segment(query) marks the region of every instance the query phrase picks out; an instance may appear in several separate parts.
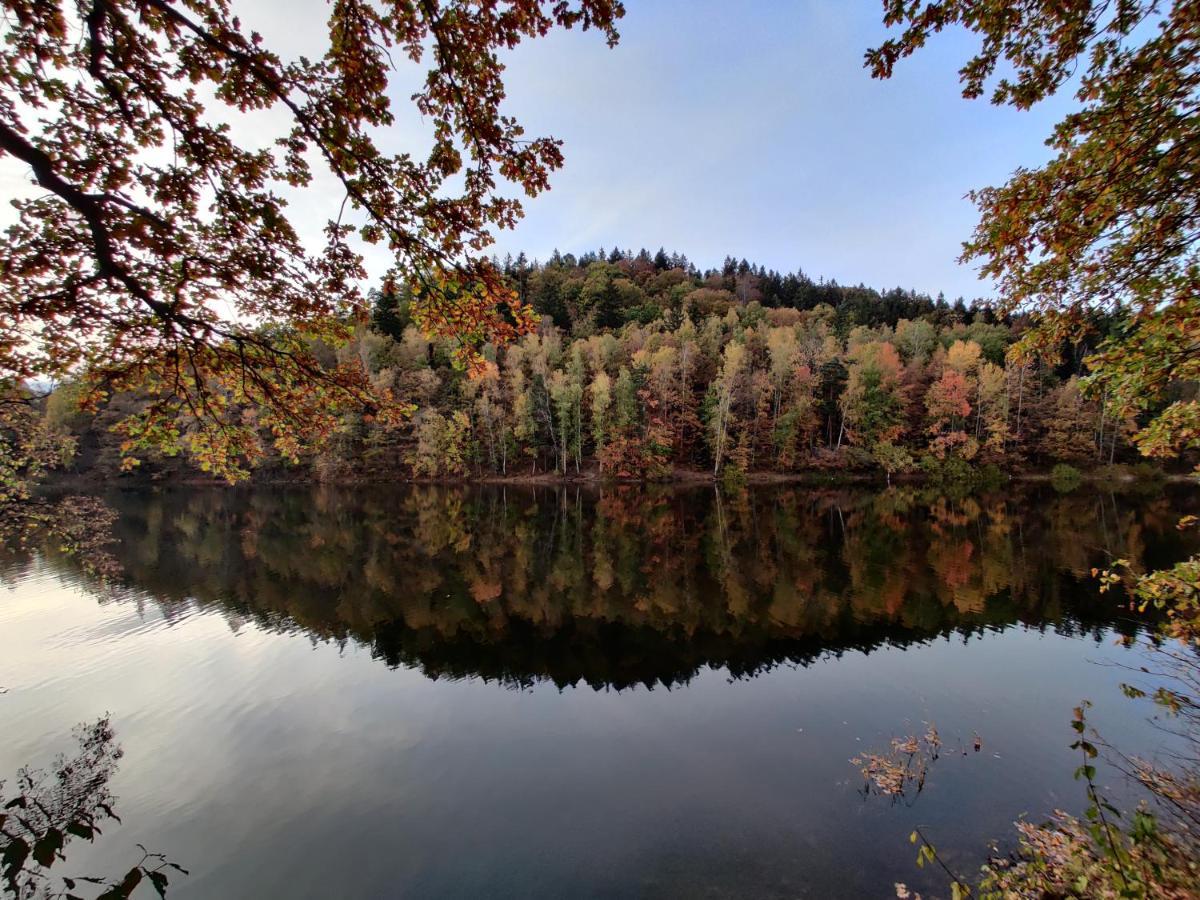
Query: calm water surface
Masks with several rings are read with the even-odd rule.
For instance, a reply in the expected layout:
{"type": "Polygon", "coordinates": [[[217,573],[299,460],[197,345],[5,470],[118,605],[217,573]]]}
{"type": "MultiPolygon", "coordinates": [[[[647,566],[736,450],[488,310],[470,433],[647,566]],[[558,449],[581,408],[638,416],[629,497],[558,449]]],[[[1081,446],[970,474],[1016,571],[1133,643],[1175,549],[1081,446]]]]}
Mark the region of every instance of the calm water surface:
{"type": "MultiPolygon", "coordinates": [[[[906,836],[918,824],[963,871],[981,863],[990,839],[1011,840],[1013,819],[1087,805],[1072,774],[1070,707],[1091,697],[1095,723],[1124,750],[1154,752],[1161,738],[1144,723],[1151,710],[1121,697],[1118,686],[1142,657],[1115,642],[1139,627],[1092,587],[1088,570],[1115,555],[1158,566],[1188,553],[1174,521],[1197,504],[1187,490],[1132,495],[1023,489],[960,500],[915,493],[768,488],[740,492],[476,488],[368,488],[114,493],[122,583],[102,587],[52,549],[0,559],[0,778],[71,748],[70,728],[109,712],[125,754],[112,785],[121,819],[94,846],[76,841],[66,851],[71,871],[115,874],[137,861],[139,841],[190,868],[170,889],[174,897],[889,896],[894,880],[929,888],[906,836]],[[923,729],[933,721],[947,744],[922,793],[897,804],[864,792],[852,756],[923,729]]],[[[1110,771],[1101,773],[1115,797],[1130,790],[1110,771]]]]}

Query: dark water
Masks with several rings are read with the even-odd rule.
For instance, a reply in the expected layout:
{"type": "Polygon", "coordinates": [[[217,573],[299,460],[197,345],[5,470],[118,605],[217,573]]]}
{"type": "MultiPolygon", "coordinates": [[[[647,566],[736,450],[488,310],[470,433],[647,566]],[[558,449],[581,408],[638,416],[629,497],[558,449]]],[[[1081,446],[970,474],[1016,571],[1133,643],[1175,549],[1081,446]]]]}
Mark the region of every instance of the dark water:
{"type": "MultiPolygon", "coordinates": [[[[1115,643],[1139,629],[1113,598],[1096,594],[1088,570],[1114,556],[1158,566],[1187,553],[1174,522],[1197,504],[1188,491],[1127,494],[1017,490],[959,500],[916,493],[766,488],[737,493],[526,488],[198,491],[115,494],[122,585],[101,587],[55,550],[3,557],[0,638],[0,778],[69,748],[70,727],[108,711],[125,753],[112,786],[122,820],[93,845],[72,842],[66,852],[74,871],[116,873],[136,861],[139,841],[190,868],[171,888],[177,897],[890,896],[893,881],[936,887],[915,865],[907,834],[919,824],[953,864],[967,872],[983,860],[990,839],[1011,840],[1013,819],[1087,805],[1072,773],[1070,709],[1086,696],[1095,702],[1094,721],[1123,750],[1153,752],[1161,739],[1118,688],[1142,652],[1115,643]],[[921,793],[897,803],[866,795],[851,756],[924,729],[934,721],[946,744],[921,793]]],[[[1129,788],[1103,769],[1102,780],[1117,798],[1129,788]]]]}

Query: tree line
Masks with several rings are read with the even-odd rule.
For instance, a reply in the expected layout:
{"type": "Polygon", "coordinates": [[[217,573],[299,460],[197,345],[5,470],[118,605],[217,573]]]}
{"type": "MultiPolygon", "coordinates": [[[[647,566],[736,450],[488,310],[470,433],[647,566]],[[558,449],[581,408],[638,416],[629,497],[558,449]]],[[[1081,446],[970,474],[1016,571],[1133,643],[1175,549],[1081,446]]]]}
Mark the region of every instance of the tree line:
{"type": "MultiPolygon", "coordinates": [[[[1053,353],[1021,354],[1013,350],[1028,322],[998,315],[985,303],[966,304],[897,289],[885,292],[810,279],[801,272],[784,275],[729,257],[721,269],[701,272],[680,254],[614,251],[554,256],[544,264],[509,258],[496,264],[539,319],[537,326],[504,346],[486,345],[478,366],[464,368],[453,339],[432,338],[412,319],[410,293],[394,287],[372,293],[372,313],[343,344],[312,342],[313,356],[329,369],[358,368],[376,390],[406,399],[409,414],[400,422],[373,418],[368,410],[345,409],[330,439],[312,453],[272,440],[272,422],[258,422],[260,472],[334,478],[368,475],[431,478],[557,475],[655,480],[686,472],[734,478],[757,472],[871,470],[891,475],[918,469],[939,477],[958,477],[991,465],[1008,470],[1065,463],[1080,466],[1110,465],[1134,457],[1137,421],[1090,387],[1085,358],[1117,323],[1097,317],[1090,335],[1053,353]]],[[[47,427],[71,438],[80,468],[115,471],[129,445],[111,430],[151,401],[135,391],[114,392],[93,412],[80,412],[75,401],[85,388],[71,381],[58,386],[46,403],[47,427]]],[[[232,390],[224,400],[253,426],[261,410],[232,390]]],[[[208,464],[208,443],[193,447],[182,430],[176,452],[208,464]]],[[[156,451],[143,458],[150,472],[172,467],[171,452],[156,451]]]]}

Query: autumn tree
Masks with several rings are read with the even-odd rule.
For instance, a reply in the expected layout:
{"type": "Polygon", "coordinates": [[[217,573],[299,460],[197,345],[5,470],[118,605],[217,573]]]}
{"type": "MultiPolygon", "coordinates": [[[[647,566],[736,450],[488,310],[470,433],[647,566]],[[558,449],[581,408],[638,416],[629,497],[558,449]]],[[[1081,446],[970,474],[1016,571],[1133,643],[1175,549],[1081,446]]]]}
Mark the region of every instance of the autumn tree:
{"type": "Polygon", "coordinates": [[[1039,443],[1040,452],[1053,459],[1080,462],[1094,457],[1096,450],[1093,427],[1094,415],[1083,393],[1078,379],[1073,378],[1049,391],[1044,400],[1040,418],[1043,429],[1039,443]]]}
{"type": "Polygon", "coordinates": [[[561,471],[565,474],[569,465],[573,462],[577,473],[580,469],[583,437],[583,417],[582,413],[583,385],[580,375],[576,372],[565,372],[558,370],[553,373],[549,383],[549,391],[560,438],[561,471]]]}
{"type": "Polygon", "coordinates": [[[965,375],[957,369],[946,367],[940,378],[931,385],[926,395],[925,402],[928,418],[928,431],[931,436],[930,451],[940,459],[952,453],[970,460],[977,452],[978,444],[967,431],[967,422],[972,409],[970,401],[970,386],[965,375]]]}
{"type": "MultiPolygon", "coordinates": [[[[958,25],[981,38],[981,48],[960,70],[964,96],[979,97],[991,86],[992,102],[1027,108],[1072,84],[1076,106],[1057,126],[1048,142],[1054,156],[1041,167],[1018,169],[1006,184],[974,192],[981,220],[964,249],[964,259],[982,261],[982,272],[999,283],[1003,309],[1037,314],[1013,356],[1021,364],[1067,344],[1085,345],[1096,311],[1104,311],[1117,323],[1085,362],[1090,372],[1085,386],[1102,399],[1099,421],[1141,419],[1133,440],[1147,456],[1170,456],[1200,446],[1200,401],[1193,390],[1177,394],[1178,386],[1200,380],[1200,79],[1200,5],[1194,0],[1064,0],[1050,4],[1033,0],[884,0],[884,21],[902,32],[867,54],[867,65],[877,77],[889,77],[898,61],[921,48],[934,33],[958,25]]],[[[1182,772],[1142,764],[1136,777],[1173,813],[1161,819],[1142,811],[1114,834],[1093,788],[1089,818],[1105,823],[1104,829],[1087,830],[1071,819],[1064,828],[1027,831],[1016,864],[988,874],[980,893],[1043,895],[1075,882],[1076,872],[1087,871],[1085,889],[1095,895],[1159,896],[1195,892],[1195,822],[1199,779],[1194,748],[1182,754],[1182,772]],[[1149,877],[1141,841],[1148,833],[1156,856],[1149,877]]],[[[1194,557],[1171,569],[1146,575],[1129,569],[1126,586],[1138,605],[1166,609],[1166,634],[1187,646],[1180,658],[1191,657],[1200,636],[1200,560],[1194,557]]],[[[1055,390],[1051,452],[1091,451],[1078,424],[1094,422],[1073,380],[1055,390]]],[[[1158,695],[1171,714],[1196,707],[1194,663],[1182,673],[1183,691],[1158,695]]],[[[1080,706],[1073,720],[1086,761],[1080,772],[1093,785],[1087,758],[1095,755],[1080,706]]],[[[1122,574],[1104,574],[1104,586],[1122,581],[1122,574]]]]}
{"type": "Polygon", "coordinates": [[[890,342],[868,341],[851,350],[846,388],[840,400],[845,426],[852,442],[870,450],[879,444],[896,442],[903,429],[903,410],[904,404],[901,361],[895,348],[890,342]]]}
{"type": "MultiPolygon", "coordinates": [[[[612,403],[612,380],[603,370],[594,376],[590,386],[592,438],[597,458],[604,461],[604,448],[610,433],[610,411],[612,403]]],[[[603,465],[601,461],[601,472],[603,472],[603,465]]]]}
{"type": "Polygon", "coordinates": [[[714,474],[719,474],[729,446],[729,433],[735,419],[735,400],[742,383],[748,360],[745,344],[731,341],[725,348],[719,373],[711,389],[712,399],[709,422],[714,474]]]}
{"type": "Polygon", "coordinates": [[[1119,317],[1121,324],[1089,360],[1091,386],[1106,391],[1120,418],[1132,410],[1146,415],[1145,426],[1133,437],[1145,453],[1164,456],[1200,444],[1200,401],[1168,396],[1172,384],[1200,379],[1200,182],[1200,13],[1194,0],[1069,0],[1053,4],[999,0],[937,0],[923,4],[884,0],[885,22],[901,32],[866,54],[866,64],[876,77],[889,77],[900,60],[918,50],[934,34],[957,24],[981,38],[980,49],[960,70],[964,96],[975,99],[990,90],[992,102],[1026,109],[1072,83],[1076,108],[1059,123],[1048,142],[1055,155],[1042,167],[1018,169],[1008,183],[972,193],[982,218],[964,249],[963,260],[982,262],[982,273],[999,281],[1003,311],[1035,311],[1039,316],[1016,350],[1024,356],[1085,335],[1097,308],[1119,317]]]}
{"type": "Polygon", "coordinates": [[[526,137],[519,123],[500,111],[504,90],[499,52],[557,27],[596,27],[614,44],[619,0],[505,0],[476,6],[437,0],[341,0],[330,7],[327,48],[320,57],[285,60],[242,24],[229,0],[91,0],[79,3],[16,1],[6,3],[5,41],[0,52],[0,152],[25,167],[41,193],[16,202],[18,221],[0,241],[0,376],[9,390],[30,379],[56,379],[87,370],[90,407],[117,391],[136,388],[151,400],[123,425],[129,452],[151,447],[190,452],[216,473],[234,478],[261,454],[260,433],[287,456],[338,428],[340,408],[350,404],[383,418],[405,412],[403,398],[372,388],[358,365],[324,367],[313,353],[313,341],[338,342],[369,310],[361,294],[363,245],[383,245],[395,260],[383,294],[412,289],[409,315],[430,333],[455,338],[463,363],[477,362],[476,348],[487,340],[504,341],[528,328],[531,314],[482,253],[495,229],[513,226],[522,206],[500,190],[500,178],[535,196],[563,161],[558,140],[526,137]],[[397,62],[429,65],[413,101],[431,128],[432,147],[424,158],[386,151],[379,138],[397,119],[388,90],[397,62]],[[286,204],[286,193],[308,188],[323,176],[338,185],[321,247],[306,246],[286,204]],[[252,423],[240,416],[246,404],[259,410],[252,423]],[[253,130],[228,127],[253,115],[253,130]],[[262,131],[269,121],[283,122],[273,135],[262,131]]]}

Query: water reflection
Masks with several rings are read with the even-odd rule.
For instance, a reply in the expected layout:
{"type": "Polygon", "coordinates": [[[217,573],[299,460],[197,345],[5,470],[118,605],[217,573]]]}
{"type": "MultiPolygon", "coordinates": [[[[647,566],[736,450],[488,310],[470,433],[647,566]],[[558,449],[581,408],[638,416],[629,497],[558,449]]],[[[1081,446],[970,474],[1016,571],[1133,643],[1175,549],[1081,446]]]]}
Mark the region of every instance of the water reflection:
{"type": "MultiPolygon", "coordinates": [[[[952,498],[910,490],[868,491],[761,488],[729,494],[703,488],[669,490],[493,487],[417,487],[123,492],[109,499],[119,512],[115,554],[124,570],[124,583],[108,595],[159,605],[169,617],[198,606],[218,610],[234,624],[250,622],[269,630],[301,630],[321,641],[360,642],[389,665],[415,666],[431,678],[477,677],[520,688],[542,681],[608,687],[686,683],[705,667],[725,667],[735,676],[751,675],[782,663],[805,664],[822,655],[1024,623],[1070,634],[1137,627],[1121,614],[1116,597],[1099,598],[1090,587],[1090,569],[1116,556],[1149,564],[1183,555],[1175,523],[1192,495],[1126,497],[1105,493],[1058,494],[1033,488],[986,496],[952,498]]],[[[86,579],[72,560],[47,547],[44,553],[64,575],[86,579]]],[[[11,556],[5,564],[11,577],[25,563],[11,556]]]]}
{"type": "Polygon", "coordinates": [[[159,897],[165,897],[172,876],[188,872],[165,856],[138,845],[142,856],[132,867],[117,877],[66,875],[61,872],[72,839],[94,842],[110,824],[121,821],[114,809],[116,799],[108,788],[122,754],[107,716],[93,723],[77,725],[73,734],[79,750],[73,756],[59,755],[50,772],[23,766],[17,774],[12,796],[6,795],[4,781],[0,781],[0,895],[18,900],[61,898],[80,900],[75,891],[89,889],[104,900],[128,899],[143,882],[151,884],[159,897]]]}

